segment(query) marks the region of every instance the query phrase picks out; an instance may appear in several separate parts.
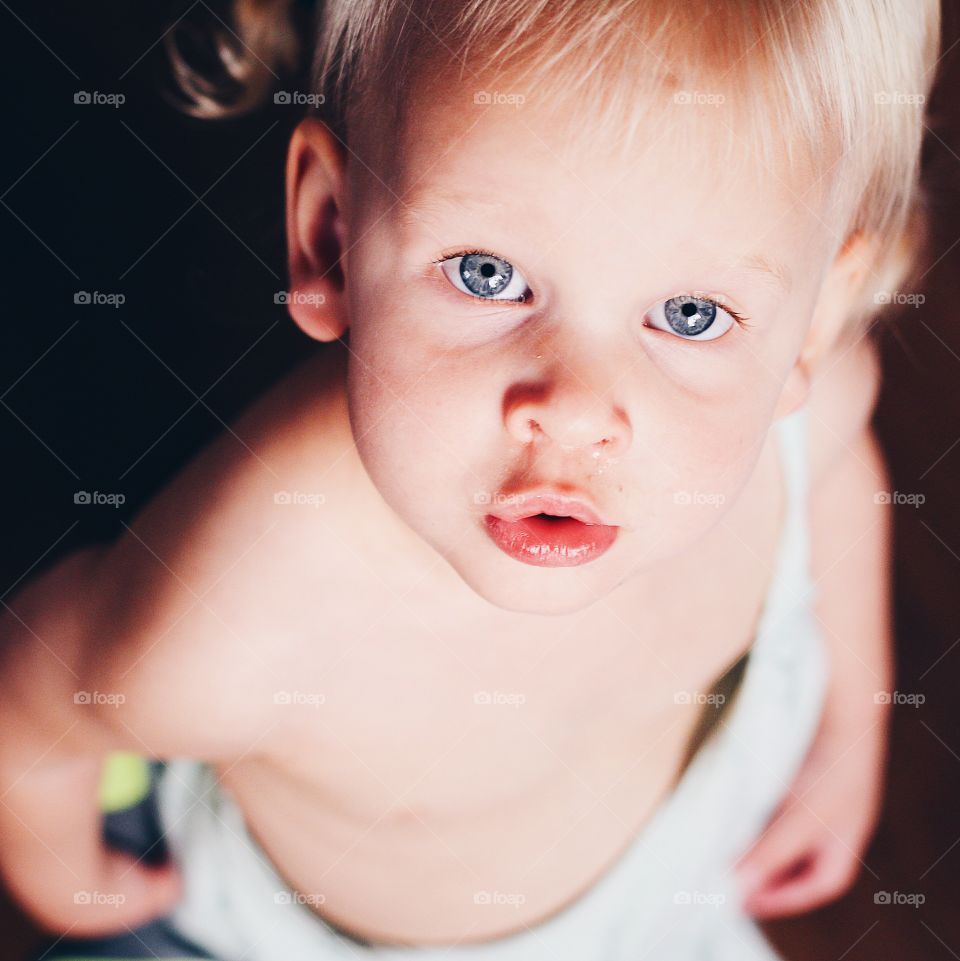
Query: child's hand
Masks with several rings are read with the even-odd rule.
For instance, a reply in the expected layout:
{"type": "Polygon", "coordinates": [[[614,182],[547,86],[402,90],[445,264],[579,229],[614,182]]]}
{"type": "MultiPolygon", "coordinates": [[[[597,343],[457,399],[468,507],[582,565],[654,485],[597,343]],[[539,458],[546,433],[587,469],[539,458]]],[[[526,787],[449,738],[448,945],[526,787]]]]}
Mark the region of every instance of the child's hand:
{"type": "Polygon", "coordinates": [[[881,805],[887,750],[888,704],[870,704],[870,710],[856,714],[826,711],[810,750],[784,802],[769,823],[765,831],[734,867],[745,910],[757,918],[765,918],[802,913],[838,898],[851,887],[859,871],[862,856],[877,825],[881,805]]]}
{"type": "Polygon", "coordinates": [[[97,799],[98,759],[74,758],[64,764],[42,763],[39,750],[29,750],[32,768],[25,762],[11,761],[12,748],[0,738],[0,877],[11,894],[36,923],[52,933],[84,937],[105,935],[141,925],[170,911],[181,897],[181,878],[172,858],[160,865],[149,864],[126,852],[107,847],[101,838],[101,813],[97,799]]]}
{"type": "Polygon", "coordinates": [[[90,594],[84,575],[95,556],[96,548],[75,553],[20,591],[0,616],[0,877],[11,894],[38,924],[54,933],[85,937],[131,929],[167,912],[179,899],[181,882],[172,861],[156,867],[103,845],[100,789],[104,762],[110,752],[127,747],[88,701],[76,695],[100,687],[88,681],[83,665],[95,660],[95,649],[88,641],[96,632],[81,629],[74,599],[90,594]]]}

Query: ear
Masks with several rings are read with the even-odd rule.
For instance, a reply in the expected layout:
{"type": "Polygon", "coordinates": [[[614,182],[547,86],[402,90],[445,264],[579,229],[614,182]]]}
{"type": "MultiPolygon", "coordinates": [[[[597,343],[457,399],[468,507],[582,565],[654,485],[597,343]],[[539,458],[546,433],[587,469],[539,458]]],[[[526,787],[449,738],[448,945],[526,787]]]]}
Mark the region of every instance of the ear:
{"type": "Polygon", "coordinates": [[[878,247],[877,238],[856,231],[847,237],[825,273],[806,338],[794,366],[790,372],[779,399],[775,419],[790,413],[804,404],[809,397],[810,389],[823,361],[838,344],[863,295],[865,283],[873,271],[878,247]]]}
{"type": "Polygon", "coordinates": [[[286,169],[286,229],[290,285],[287,302],[291,317],[305,333],[319,341],[331,341],[342,337],[349,325],[346,309],[344,254],[345,223],[343,213],[345,170],[345,151],[324,123],[317,118],[307,117],[295,128],[288,150],[286,169]]]}

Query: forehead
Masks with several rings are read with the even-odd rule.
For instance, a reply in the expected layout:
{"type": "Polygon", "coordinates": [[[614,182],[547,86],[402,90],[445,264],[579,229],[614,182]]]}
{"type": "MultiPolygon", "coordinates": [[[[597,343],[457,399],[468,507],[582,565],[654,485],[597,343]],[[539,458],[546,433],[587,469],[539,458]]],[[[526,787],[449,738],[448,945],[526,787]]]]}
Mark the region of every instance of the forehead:
{"type": "Polygon", "coordinates": [[[616,125],[587,124],[565,107],[524,98],[524,93],[503,80],[481,87],[476,80],[460,83],[447,80],[429,86],[428,93],[408,108],[393,158],[393,216],[402,229],[436,230],[449,223],[495,223],[536,240],[565,238],[593,250],[630,247],[636,255],[659,256],[681,247],[686,258],[715,257],[720,246],[733,262],[779,286],[788,287],[791,247],[807,244],[819,233],[828,247],[832,228],[823,212],[817,184],[799,167],[759,159],[738,137],[736,112],[722,99],[699,96],[646,105],[630,139],[616,125]]]}

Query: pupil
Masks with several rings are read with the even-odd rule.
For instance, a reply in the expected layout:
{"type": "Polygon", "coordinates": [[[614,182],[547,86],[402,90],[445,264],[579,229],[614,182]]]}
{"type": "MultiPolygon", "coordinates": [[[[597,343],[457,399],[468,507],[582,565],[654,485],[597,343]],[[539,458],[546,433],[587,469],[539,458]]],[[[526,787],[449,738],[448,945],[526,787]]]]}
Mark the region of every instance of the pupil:
{"type": "Polygon", "coordinates": [[[689,302],[682,305],[681,310],[684,316],[688,317],[692,316],[698,312],[695,303],[689,302]]]}
{"type": "Polygon", "coordinates": [[[489,262],[481,264],[480,271],[481,275],[487,278],[493,276],[496,272],[494,265],[489,262]]]}

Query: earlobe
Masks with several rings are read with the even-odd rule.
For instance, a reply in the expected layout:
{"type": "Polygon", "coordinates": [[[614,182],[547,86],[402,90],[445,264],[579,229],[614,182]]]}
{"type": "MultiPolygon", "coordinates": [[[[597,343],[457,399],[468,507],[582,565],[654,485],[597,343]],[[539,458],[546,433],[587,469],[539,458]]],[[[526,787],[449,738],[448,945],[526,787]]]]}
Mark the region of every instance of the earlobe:
{"type": "Polygon", "coordinates": [[[346,231],[343,216],[343,203],[345,152],[325,124],[312,116],[302,121],[294,132],[289,145],[286,168],[286,232],[288,251],[289,286],[287,305],[292,318],[307,335],[322,342],[341,338],[349,325],[346,312],[344,251],[346,231]]]}
{"type": "Polygon", "coordinates": [[[863,291],[875,263],[877,242],[875,237],[871,237],[862,232],[855,232],[848,237],[836,255],[825,276],[818,299],[807,340],[808,360],[811,373],[822,357],[830,353],[845,334],[863,296],[863,291]]]}
{"type": "Polygon", "coordinates": [[[774,416],[775,420],[785,417],[805,404],[809,396],[812,381],[810,364],[806,353],[802,351],[789,374],[779,397],[774,416]]]}
{"type": "Polygon", "coordinates": [[[870,274],[876,251],[876,239],[861,232],[856,232],[847,237],[825,274],[804,344],[788,376],[778,402],[776,417],[785,416],[806,403],[823,359],[837,346],[847,328],[866,279],[870,274]]]}

